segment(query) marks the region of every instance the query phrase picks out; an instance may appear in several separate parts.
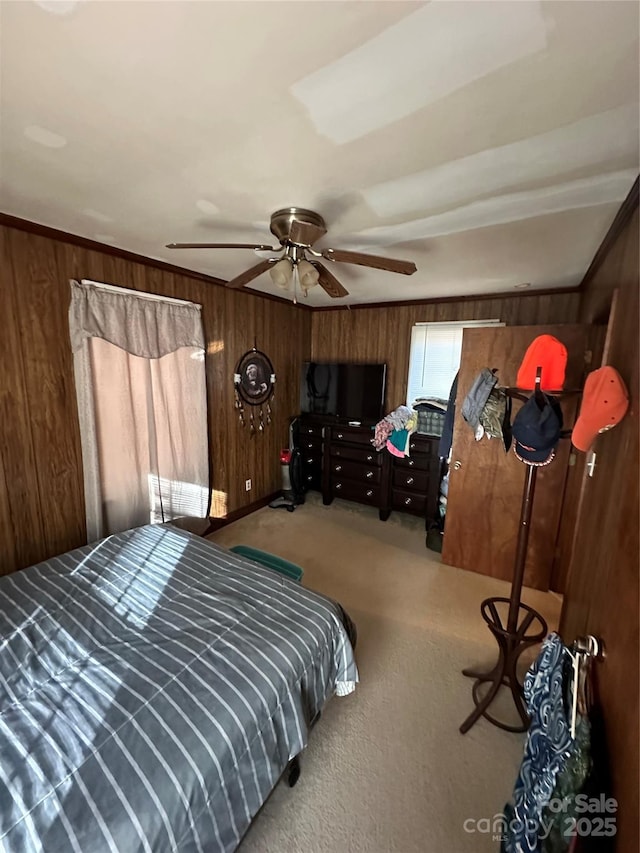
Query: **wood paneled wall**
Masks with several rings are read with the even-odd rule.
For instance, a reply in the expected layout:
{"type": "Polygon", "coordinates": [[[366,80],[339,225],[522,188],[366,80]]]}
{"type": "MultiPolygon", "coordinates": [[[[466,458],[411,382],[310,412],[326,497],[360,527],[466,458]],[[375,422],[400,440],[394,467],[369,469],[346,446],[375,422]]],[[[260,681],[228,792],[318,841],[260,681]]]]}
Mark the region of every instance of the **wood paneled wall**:
{"type": "Polygon", "coordinates": [[[0,572],[15,570],[85,542],[84,507],[80,442],[68,330],[69,278],[87,278],[201,303],[208,349],[207,374],[214,501],[211,515],[221,517],[242,509],[280,489],[279,450],[288,442],[288,420],[298,409],[300,363],[307,358],[382,361],[389,365],[387,404],[392,407],[404,401],[411,326],[417,321],[499,318],[509,324],[568,323],[577,321],[578,293],[527,295],[333,311],[311,312],[282,301],[263,298],[249,292],[228,290],[199,276],[117,252],[46,229],[34,231],[6,217],[0,228],[0,315],[4,326],[0,341],[0,572]],[[233,403],[232,373],[238,357],[255,343],[273,360],[277,378],[273,425],[250,440],[248,431],[239,425],[233,403]],[[244,492],[244,481],[252,478],[253,491],[244,492]]]}
{"type": "Polygon", "coordinates": [[[568,293],[499,297],[488,299],[474,299],[372,308],[356,308],[340,311],[315,311],[312,316],[311,359],[317,361],[348,360],[387,363],[387,376],[386,410],[390,410],[405,402],[411,332],[412,326],[419,322],[452,321],[475,319],[499,319],[509,325],[533,325],[577,322],[580,296],[577,292],[568,293]]]}
{"type": "MultiPolygon", "coordinates": [[[[605,641],[606,659],[593,667],[597,698],[594,749],[600,759],[599,778],[601,789],[618,800],[616,848],[621,853],[638,849],[639,801],[639,620],[639,415],[640,399],[639,376],[639,267],[638,256],[639,220],[636,200],[635,212],[595,273],[586,283],[581,309],[581,321],[606,321],[614,291],[618,289],[609,335],[607,362],[619,371],[630,393],[630,408],[622,423],[595,439],[596,465],[593,478],[584,477],[575,534],[575,543],[561,619],[561,631],[566,642],[590,632],[605,641]]],[[[578,454],[583,471],[586,463],[586,454],[578,454]]],[[[605,850],[602,840],[594,850],[605,850]]]]}
{"type": "Polygon", "coordinates": [[[87,278],[202,303],[206,339],[208,343],[207,369],[214,504],[214,516],[234,511],[280,489],[279,449],[288,443],[288,420],[298,409],[300,363],[309,356],[311,312],[281,301],[269,300],[245,291],[232,291],[203,280],[15,228],[0,226],[0,365],[0,572],[11,571],[85,543],[85,529],[80,440],[68,327],[69,279],[87,278]],[[271,358],[277,375],[273,425],[253,438],[239,425],[234,407],[232,376],[238,357],[255,344],[271,358]],[[251,477],[253,490],[245,493],[244,484],[251,477]]]}

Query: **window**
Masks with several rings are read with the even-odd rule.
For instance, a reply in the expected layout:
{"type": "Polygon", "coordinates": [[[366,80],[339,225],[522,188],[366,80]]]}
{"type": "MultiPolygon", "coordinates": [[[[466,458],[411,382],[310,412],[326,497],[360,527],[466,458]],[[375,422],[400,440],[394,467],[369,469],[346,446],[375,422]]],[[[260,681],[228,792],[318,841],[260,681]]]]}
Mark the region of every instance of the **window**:
{"type": "Polygon", "coordinates": [[[407,389],[407,405],[412,406],[419,398],[435,398],[447,400],[452,383],[459,368],[462,344],[463,330],[468,327],[482,327],[505,326],[498,320],[470,321],[419,323],[413,326],[411,340],[407,389]]]}
{"type": "Polygon", "coordinates": [[[82,448],[88,540],[94,541],[110,534],[146,524],[165,522],[181,516],[206,517],[209,501],[208,426],[204,354],[205,344],[200,305],[85,280],[71,283],[70,331],[73,352],[82,448]]]}

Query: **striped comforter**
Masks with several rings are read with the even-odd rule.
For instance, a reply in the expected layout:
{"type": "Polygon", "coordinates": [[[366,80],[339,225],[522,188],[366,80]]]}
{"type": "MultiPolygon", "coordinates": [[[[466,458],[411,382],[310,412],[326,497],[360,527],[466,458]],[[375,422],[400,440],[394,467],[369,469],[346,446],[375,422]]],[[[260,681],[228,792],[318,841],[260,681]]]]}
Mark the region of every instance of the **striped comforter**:
{"type": "Polygon", "coordinates": [[[0,843],[6,851],[96,852],[233,851],[289,761],[306,746],[308,725],[331,694],[350,692],[358,676],[338,605],[269,570],[185,532],[169,527],[149,526],[119,534],[0,579],[0,843]]]}

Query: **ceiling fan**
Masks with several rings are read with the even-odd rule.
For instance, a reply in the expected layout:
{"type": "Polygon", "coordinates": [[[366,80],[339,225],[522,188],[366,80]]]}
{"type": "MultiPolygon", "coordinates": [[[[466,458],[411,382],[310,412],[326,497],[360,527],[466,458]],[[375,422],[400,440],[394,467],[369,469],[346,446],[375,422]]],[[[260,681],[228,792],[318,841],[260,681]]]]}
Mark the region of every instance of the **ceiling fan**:
{"type": "Polygon", "coordinates": [[[294,302],[296,302],[296,287],[306,295],[309,289],[319,284],[331,298],[345,297],[349,293],[333,274],[320,260],[342,263],[349,263],[407,275],[416,273],[416,265],[412,262],[339,249],[325,248],[318,250],[312,248],[317,241],[327,233],[326,225],[321,215],[313,211],[296,207],[282,208],[271,215],[270,232],[278,239],[280,246],[244,243],[169,243],[167,249],[252,249],[256,251],[280,252],[278,257],[262,260],[228,282],[226,286],[232,288],[242,288],[269,269],[273,283],[285,290],[294,282],[294,302]]]}

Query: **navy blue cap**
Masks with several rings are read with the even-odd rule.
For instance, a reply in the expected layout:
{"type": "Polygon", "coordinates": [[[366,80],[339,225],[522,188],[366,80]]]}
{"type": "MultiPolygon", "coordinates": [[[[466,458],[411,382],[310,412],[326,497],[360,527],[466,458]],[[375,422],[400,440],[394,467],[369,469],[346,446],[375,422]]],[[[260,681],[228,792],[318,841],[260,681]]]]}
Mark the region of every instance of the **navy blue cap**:
{"type": "Polygon", "coordinates": [[[512,430],[514,442],[514,452],[519,459],[526,464],[539,466],[548,464],[553,458],[555,449],[560,437],[563,421],[561,407],[555,398],[542,394],[543,404],[541,409],[533,395],[518,412],[513,422],[512,430]]]}

